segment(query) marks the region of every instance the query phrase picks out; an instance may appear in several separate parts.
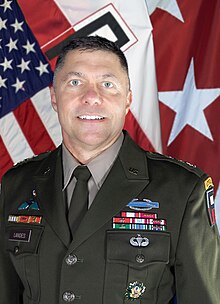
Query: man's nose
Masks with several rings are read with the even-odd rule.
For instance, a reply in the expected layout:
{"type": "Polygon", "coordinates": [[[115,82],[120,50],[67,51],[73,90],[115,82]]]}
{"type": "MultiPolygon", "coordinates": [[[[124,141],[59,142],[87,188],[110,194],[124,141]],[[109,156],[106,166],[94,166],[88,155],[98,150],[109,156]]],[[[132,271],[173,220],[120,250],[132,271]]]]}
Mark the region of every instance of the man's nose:
{"type": "Polygon", "coordinates": [[[97,104],[101,104],[102,100],[97,88],[93,87],[94,86],[89,86],[86,90],[83,97],[83,102],[86,103],[91,104],[89,105],[97,104]]]}

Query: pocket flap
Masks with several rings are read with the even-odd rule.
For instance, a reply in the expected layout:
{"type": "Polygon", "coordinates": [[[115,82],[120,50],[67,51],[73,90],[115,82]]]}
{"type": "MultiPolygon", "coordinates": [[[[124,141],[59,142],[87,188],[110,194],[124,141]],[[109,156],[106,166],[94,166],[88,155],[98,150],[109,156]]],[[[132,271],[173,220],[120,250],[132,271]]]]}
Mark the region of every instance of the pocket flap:
{"type": "Polygon", "coordinates": [[[109,262],[120,263],[129,263],[137,265],[142,266],[153,263],[169,263],[170,243],[170,234],[166,232],[139,231],[117,231],[107,231],[107,259],[109,262]],[[142,260],[139,258],[142,257],[142,260]]]}

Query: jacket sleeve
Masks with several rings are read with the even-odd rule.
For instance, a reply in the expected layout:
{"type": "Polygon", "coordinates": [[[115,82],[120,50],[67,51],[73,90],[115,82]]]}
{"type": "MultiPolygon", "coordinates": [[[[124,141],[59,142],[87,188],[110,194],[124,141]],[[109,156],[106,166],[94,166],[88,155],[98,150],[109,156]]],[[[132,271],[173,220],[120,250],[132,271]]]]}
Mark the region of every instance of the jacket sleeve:
{"type": "MultiPolygon", "coordinates": [[[[8,253],[5,247],[6,242],[5,241],[5,225],[6,219],[4,213],[4,180],[2,183],[0,193],[0,302],[10,304],[22,304],[23,302],[22,298],[23,288],[20,280],[17,274],[11,261],[8,253]]],[[[9,203],[11,202],[6,202],[9,203]]]]}
{"type": "Polygon", "coordinates": [[[176,254],[175,270],[176,292],[177,304],[197,303],[214,304],[219,304],[220,298],[220,240],[218,230],[216,224],[212,225],[211,224],[208,213],[207,200],[209,189],[205,190],[204,183],[207,176],[203,176],[198,182],[191,193],[187,203],[181,227],[176,254]]]}

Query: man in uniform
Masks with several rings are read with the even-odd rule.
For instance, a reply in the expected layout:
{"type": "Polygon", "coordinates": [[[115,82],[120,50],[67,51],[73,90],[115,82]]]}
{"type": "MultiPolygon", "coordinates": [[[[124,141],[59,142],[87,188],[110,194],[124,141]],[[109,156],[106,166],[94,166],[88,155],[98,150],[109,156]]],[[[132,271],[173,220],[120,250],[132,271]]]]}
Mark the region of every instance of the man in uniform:
{"type": "Polygon", "coordinates": [[[220,243],[214,215],[213,185],[210,177],[195,167],[162,155],[146,152],[138,147],[123,129],[124,121],[132,99],[126,59],[114,43],[98,36],[75,39],[66,46],[58,59],[54,76],[54,83],[51,93],[52,106],[58,115],[62,131],[63,140],[62,145],[53,151],[38,156],[20,163],[6,173],[2,181],[0,210],[1,220],[0,268],[0,304],[61,304],[73,302],[79,304],[121,304],[125,303],[150,304],[169,304],[175,296],[178,304],[220,304],[220,243]]]}

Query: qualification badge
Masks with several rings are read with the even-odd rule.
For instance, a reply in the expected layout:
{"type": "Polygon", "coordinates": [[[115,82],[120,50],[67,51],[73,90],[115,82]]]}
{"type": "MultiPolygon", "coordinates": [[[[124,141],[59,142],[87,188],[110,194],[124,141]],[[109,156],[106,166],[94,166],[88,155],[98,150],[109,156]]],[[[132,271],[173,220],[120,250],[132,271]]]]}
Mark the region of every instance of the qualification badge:
{"type": "Polygon", "coordinates": [[[146,287],[140,282],[136,281],[132,283],[129,283],[129,284],[126,290],[125,297],[130,300],[133,301],[140,298],[145,291],[146,287]]]}

